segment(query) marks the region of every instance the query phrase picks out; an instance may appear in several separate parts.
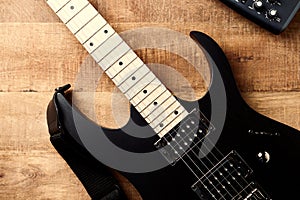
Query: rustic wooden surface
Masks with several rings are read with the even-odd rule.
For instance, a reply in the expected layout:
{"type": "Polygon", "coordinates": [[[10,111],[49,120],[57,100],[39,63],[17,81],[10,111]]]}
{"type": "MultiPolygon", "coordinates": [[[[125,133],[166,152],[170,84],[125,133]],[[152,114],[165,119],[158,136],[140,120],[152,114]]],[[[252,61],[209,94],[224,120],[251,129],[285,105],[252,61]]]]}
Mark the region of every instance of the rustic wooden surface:
{"type": "MultiPolygon", "coordinates": [[[[48,101],[52,98],[53,89],[66,83],[74,83],[82,62],[87,54],[81,46],[42,0],[12,0],[8,1],[0,0],[0,117],[0,199],[89,199],[83,187],[51,145],[49,141],[45,113],[48,101]]],[[[197,30],[208,34],[218,42],[225,52],[231,65],[239,88],[243,96],[252,108],[263,114],[300,130],[300,12],[296,17],[285,32],[278,36],[272,34],[243,18],[225,6],[217,0],[197,0],[193,1],[183,0],[91,0],[91,2],[115,28],[119,32],[145,26],[165,27],[187,34],[192,30],[197,30]]],[[[102,104],[96,106],[100,113],[99,118],[106,116],[101,122],[106,126],[117,126],[111,123],[111,93],[114,89],[113,85],[105,76],[97,89],[102,104]]],[[[124,179],[123,182],[131,199],[139,199],[124,179]]],[[[141,51],[140,56],[147,60],[147,52],[151,55],[156,54],[149,51],[141,51]]],[[[204,87],[195,85],[201,93],[204,87]]]]}

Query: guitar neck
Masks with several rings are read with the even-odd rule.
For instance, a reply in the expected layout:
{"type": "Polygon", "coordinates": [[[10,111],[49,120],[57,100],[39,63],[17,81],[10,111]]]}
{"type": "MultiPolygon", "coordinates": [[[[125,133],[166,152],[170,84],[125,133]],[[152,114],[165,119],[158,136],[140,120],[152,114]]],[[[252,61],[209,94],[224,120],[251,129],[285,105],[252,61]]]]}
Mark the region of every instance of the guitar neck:
{"type": "Polygon", "coordinates": [[[150,70],[136,54],[97,11],[87,0],[47,0],[48,4],[57,15],[89,53],[131,103],[144,118],[161,139],[166,134],[189,114],[186,110],[175,98],[171,93],[150,70]]]}

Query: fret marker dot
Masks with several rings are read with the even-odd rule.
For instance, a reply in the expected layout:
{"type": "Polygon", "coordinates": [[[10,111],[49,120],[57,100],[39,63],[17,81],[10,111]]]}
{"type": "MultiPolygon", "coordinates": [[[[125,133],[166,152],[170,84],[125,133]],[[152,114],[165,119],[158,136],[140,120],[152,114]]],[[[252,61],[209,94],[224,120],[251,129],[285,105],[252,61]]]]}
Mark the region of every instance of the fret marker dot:
{"type": "Polygon", "coordinates": [[[165,125],[162,123],[158,126],[163,127],[165,125]]]}
{"type": "Polygon", "coordinates": [[[70,6],[70,9],[73,10],[74,10],[75,7],[74,6],[70,6]]]}
{"type": "Polygon", "coordinates": [[[149,91],[145,90],[143,92],[144,94],[148,94],[146,93],[149,91]]]}
{"type": "Polygon", "coordinates": [[[157,106],[159,104],[156,102],[154,102],[154,106],[157,106]]]}
{"type": "Polygon", "coordinates": [[[108,30],[104,30],[104,33],[107,34],[108,32],[108,30]]]}
{"type": "Polygon", "coordinates": [[[180,113],[176,110],[175,112],[174,110],[174,114],[177,115],[180,113]]]}
{"type": "Polygon", "coordinates": [[[132,78],[133,81],[137,79],[136,78],[134,75],[132,78]]]}
{"type": "Polygon", "coordinates": [[[91,42],[90,45],[91,46],[95,45],[91,42]]]}
{"type": "Polygon", "coordinates": [[[123,62],[119,62],[119,65],[122,66],[123,64],[123,62]]]}

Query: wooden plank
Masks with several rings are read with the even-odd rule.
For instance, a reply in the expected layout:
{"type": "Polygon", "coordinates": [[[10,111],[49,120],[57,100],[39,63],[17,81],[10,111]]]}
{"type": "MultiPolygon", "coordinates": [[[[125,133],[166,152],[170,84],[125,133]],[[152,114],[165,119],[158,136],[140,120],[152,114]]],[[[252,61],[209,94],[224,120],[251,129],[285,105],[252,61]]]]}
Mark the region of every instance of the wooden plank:
{"type": "MultiPolygon", "coordinates": [[[[0,44],[2,48],[0,51],[0,90],[5,91],[19,91],[24,90],[49,91],[58,85],[68,82],[73,83],[81,64],[85,60],[87,53],[63,24],[17,24],[5,23],[0,25],[0,44]]],[[[224,50],[230,62],[239,87],[243,92],[258,91],[295,91],[300,89],[300,42],[300,33],[296,36],[292,35],[288,38],[284,38],[284,35],[278,37],[274,36],[270,36],[265,33],[253,35],[248,34],[243,36],[244,40],[241,41],[238,34],[228,30],[224,30],[222,34],[218,31],[212,35],[224,50]]],[[[154,57],[161,62],[167,58],[159,52],[151,51],[146,51],[147,55],[143,54],[142,55],[146,61],[154,57]]],[[[135,27],[142,26],[141,24],[115,24],[120,31],[131,29],[135,27]]],[[[181,28],[179,24],[174,28],[183,33],[192,30],[195,25],[190,24],[181,28]]],[[[185,65],[174,67],[183,72],[187,72],[185,65]]],[[[172,59],[164,62],[171,65],[172,59]]],[[[213,28],[208,28],[209,32],[214,32],[213,28]]],[[[163,26],[168,27],[167,23],[163,26]]]]}

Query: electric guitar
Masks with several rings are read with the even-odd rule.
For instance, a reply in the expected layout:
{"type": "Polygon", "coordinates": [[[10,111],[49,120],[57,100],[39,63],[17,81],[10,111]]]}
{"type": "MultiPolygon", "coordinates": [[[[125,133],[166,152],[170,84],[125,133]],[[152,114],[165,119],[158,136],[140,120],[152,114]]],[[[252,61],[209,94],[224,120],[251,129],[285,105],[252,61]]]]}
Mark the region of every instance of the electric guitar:
{"type": "MultiPolygon", "coordinates": [[[[191,32],[191,37],[202,47],[211,65],[212,80],[207,94],[202,98],[196,101],[185,101],[174,96],[157,78],[118,34],[111,27],[87,0],[47,0],[49,5],[111,79],[129,100],[131,104],[131,120],[121,129],[114,130],[101,127],[85,117],[80,111],[70,105],[61,95],[57,95],[57,101],[65,113],[63,117],[68,124],[67,128],[74,139],[84,146],[96,147],[104,140],[103,136],[120,149],[141,155],[137,160],[128,157],[127,163],[136,163],[136,171],[117,170],[133,184],[144,200],[164,200],[168,199],[185,200],[218,200],[295,199],[299,198],[298,192],[300,173],[300,132],[292,128],[260,114],[250,108],[240,95],[227,59],[222,50],[215,41],[205,34],[198,32],[191,32]],[[137,124],[142,126],[141,137],[137,137],[127,134],[137,124]],[[152,165],[156,167],[156,163],[162,163],[163,167],[150,171],[152,165]],[[142,160],[149,155],[154,155],[154,160],[142,160]],[[85,131],[87,138],[81,137],[79,131],[85,131]],[[141,166],[147,169],[141,171],[141,166]]],[[[100,160],[105,153],[115,157],[123,156],[114,154],[113,150],[109,152],[93,151],[93,148],[88,148],[92,155],[100,160]]]]}

